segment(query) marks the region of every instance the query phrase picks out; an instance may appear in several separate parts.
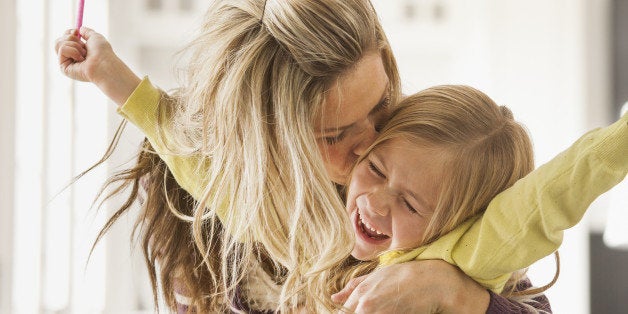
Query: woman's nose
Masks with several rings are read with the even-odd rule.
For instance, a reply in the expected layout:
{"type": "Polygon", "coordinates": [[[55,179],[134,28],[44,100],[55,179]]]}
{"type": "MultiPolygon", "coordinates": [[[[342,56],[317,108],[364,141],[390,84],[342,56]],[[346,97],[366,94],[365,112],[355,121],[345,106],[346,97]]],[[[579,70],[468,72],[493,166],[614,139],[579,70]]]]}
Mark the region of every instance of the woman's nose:
{"type": "Polygon", "coordinates": [[[367,148],[373,143],[378,135],[378,133],[375,128],[374,122],[370,120],[364,121],[364,127],[356,144],[354,147],[353,152],[356,156],[360,156],[365,153],[367,148]]]}

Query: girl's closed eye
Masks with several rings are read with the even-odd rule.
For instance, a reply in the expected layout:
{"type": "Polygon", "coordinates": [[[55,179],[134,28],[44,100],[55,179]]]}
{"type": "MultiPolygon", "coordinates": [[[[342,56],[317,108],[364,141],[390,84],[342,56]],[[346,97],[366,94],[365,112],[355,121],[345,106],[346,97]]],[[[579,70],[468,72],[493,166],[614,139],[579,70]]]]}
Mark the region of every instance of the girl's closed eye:
{"type": "MultiPolygon", "coordinates": [[[[383,173],[372,161],[368,161],[368,167],[371,172],[375,175],[381,178],[385,179],[386,177],[383,173]]],[[[423,215],[417,210],[404,198],[403,200],[404,204],[411,213],[423,217],[423,215]]]]}
{"type": "Polygon", "coordinates": [[[386,178],[384,174],[382,173],[372,161],[368,161],[368,167],[372,173],[373,173],[377,176],[382,178],[386,178]]]}
{"type": "Polygon", "coordinates": [[[411,213],[416,214],[420,216],[422,216],[408,201],[404,199],[404,201],[403,199],[405,205],[411,213]]]}

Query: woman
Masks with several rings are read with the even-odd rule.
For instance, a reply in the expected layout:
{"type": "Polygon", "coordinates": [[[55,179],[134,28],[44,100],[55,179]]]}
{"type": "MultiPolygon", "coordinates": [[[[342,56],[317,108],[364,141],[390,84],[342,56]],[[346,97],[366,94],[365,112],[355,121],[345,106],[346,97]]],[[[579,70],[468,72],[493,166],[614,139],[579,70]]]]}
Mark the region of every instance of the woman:
{"type": "MultiPolygon", "coordinates": [[[[146,80],[140,80],[117,58],[104,38],[88,29],[82,28],[83,44],[70,30],[56,45],[62,69],[69,77],[94,83],[119,106],[122,114],[141,128],[175,176],[178,183],[198,201],[193,210],[184,196],[165,198],[177,192],[168,176],[159,184],[149,184],[145,215],[138,222],[145,233],[144,243],[150,267],[158,262],[168,305],[176,306],[174,290],[181,290],[195,310],[211,312],[243,310],[242,303],[257,310],[276,309],[286,312],[298,307],[311,311],[328,311],[337,307],[329,301],[328,283],[353,248],[350,226],[334,183],[342,185],[354,161],[374,139],[377,126],[385,116],[386,107],[400,97],[399,79],[393,56],[373,8],[368,1],[234,1],[216,1],[209,10],[200,35],[188,48],[191,60],[183,87],[171,98],[159,92],[146,80]],[[186,221],[191,222],[194,246],[181,249],[176,242],[186,238],[186,221]],[[259,287],[268,287],[261,296],[256,293],[259,287]],[[169,209],[172,214],[159,213],[159,209],[169,209]]],[[[484,313],[490,304],[503,302],[444,262],[430,261],[407,263],[378,271],[336,296],[336,300],[347,299],[344,305],[359,312],[386,312],[403,309],[415,312],[467,310],[484,313]],[[415,279],[428,271],[430,275],[415,279]],[[410,288],[399,291],[399,285],[410,288]]],[[[117,177],[136,180],[135,191],[139,177],[149,172],[155,156],[143,151],[138,167],[117,177]]],[[[150,176],[152,183],[160,177],[150,176]]]]}

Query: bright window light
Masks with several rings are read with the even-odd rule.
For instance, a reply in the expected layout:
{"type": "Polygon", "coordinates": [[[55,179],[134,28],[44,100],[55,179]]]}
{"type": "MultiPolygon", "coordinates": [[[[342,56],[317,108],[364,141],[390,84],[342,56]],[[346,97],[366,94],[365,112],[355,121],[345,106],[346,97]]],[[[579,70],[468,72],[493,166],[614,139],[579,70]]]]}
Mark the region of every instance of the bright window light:
{"type": "MultiPolygon", "coordinates": [[[[104,223],[105,211],[97,213],[89,208],[96,194],[106,177],[106,164],[75,184],[68,186],[74,176],[97,161],[109,142],[109,112],[111,106],[96,88],[87,84],[76,85],[60,73],[53,47],[55,39],[73,24],[76,0],[34,0],[30,1],[17,1],[17,29],[15,153],[15,193],[13,248],[12,313],[90,313],[103,312],[105,308],[106,240],[98,246],[88,265],[87,256],[97,232],[104,223]]],[[[107,1],[92,1],[85,9],[90,26],[107,31],[107,1]]]]}

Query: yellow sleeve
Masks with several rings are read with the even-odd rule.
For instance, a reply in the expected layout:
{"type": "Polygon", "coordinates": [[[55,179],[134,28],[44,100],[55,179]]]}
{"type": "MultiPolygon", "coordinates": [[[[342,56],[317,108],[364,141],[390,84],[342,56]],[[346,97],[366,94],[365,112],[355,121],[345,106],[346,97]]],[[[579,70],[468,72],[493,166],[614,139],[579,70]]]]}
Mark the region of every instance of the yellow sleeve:
{"type": "Polygon", "coordinates": [[[209,160],[198,156],[186,156],[176,155],[171,153],[168,145],[169,136],[166,129],[159,130],[159,107],[173,106],[173,100],[166,95],[152,84],[147,77],[145,77],[124,104],[118,108],[118,113],[130,122],[137,126],[144,134],[152,145],[156,152],[166,164],[180,186],[198,200],[202,197],[205,178],[199,175],[199,173],[207,173],[201,169],[206,169],[209,165],[209,160]]]}
{"type": "Polygon", "coordinates": [[[512,187],[501,193],[490,203],[486,211],[482,216],[473,218],[431,244],[413,251],[403,253],[392,252],[380,258],[380,262],[388,264],[416,259],[442,259],[457,266],[474,280],[497,293],[501,292],[506,281],[512,272],[526,267],[555,251],[561,244],[564,230],[573,226],[580,221],[590,204],[599,196],[623,180],[628,172],[628,114],[625,114],[620,120],[608,127],[595,130],[586,134],[569,148],[513,185],[512,187]]]}

